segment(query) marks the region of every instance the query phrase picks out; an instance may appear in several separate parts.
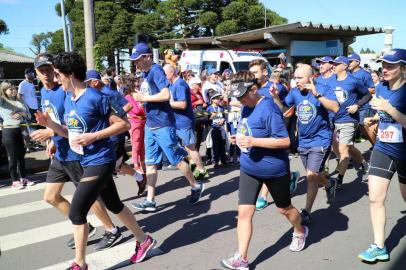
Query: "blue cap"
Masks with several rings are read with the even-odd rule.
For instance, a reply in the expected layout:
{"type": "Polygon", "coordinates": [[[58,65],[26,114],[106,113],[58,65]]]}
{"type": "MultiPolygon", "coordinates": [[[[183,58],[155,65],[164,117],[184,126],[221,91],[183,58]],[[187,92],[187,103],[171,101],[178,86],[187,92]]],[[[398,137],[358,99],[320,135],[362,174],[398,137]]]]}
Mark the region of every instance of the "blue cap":
{"type": "Polygon", "coordinates": [[[352,54],[348,56],[348,61],[356,61],[361,62],[361,59],[359,55],[355,53],[352,53],[352,54]]]}
{"type": "Polygon", "coordinates": [[[152,54],[151,50],[148,45],[148,44],[141,42],[142,43],[137,43],[133,48],[132,53],[130,57],[130,60],[134,60],[132,61],[138,60],[141,56],[145,55],[149,55],[152,54]]]}
{"type": "Polygon", "coordinates": [[[86,73],[86,77],[85,82],[92,80],[101,80],[101,77],[99,73],[95,70],[88,70],[86,73]]]}
{"type": "Polygon", "coordinates": [[[348,65],[349,62],[347,57],[343,56],[339,56],[334,59],[335,60],[330,61],[330,63],[336,63],[348,65]]]}
{"type": "Polygon", "coordinates": [[[385,62],[393,64],[402,63],[406,64],[406,50],[404,49],[392,49],[384,54],[381,58],[377,59],[376,62],[385,62]]]}
{"type": "Polygon", "coordinates": [[[324,56],[324,57],[316,59],[316,63],[326,63],[331,62],[333,61],[332,57],[328,56],[324,56]]]}
{"type": "Polygon", "coordinates": [[[214,68],[210,68],[207,70],[207,74],[210,75],[214,74],[218,71],[214,68]]]}

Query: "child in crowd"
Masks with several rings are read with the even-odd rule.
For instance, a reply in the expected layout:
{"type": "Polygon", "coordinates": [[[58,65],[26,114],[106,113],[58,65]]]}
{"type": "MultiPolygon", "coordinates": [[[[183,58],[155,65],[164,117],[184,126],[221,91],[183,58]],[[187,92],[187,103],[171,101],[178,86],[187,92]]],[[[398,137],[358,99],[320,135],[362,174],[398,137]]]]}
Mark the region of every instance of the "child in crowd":
{"type": "Polygon", "coordinates": [[[212,127],[211,133],[213,153],[214,165],[215,168],[220,166],[219,161],[221,161],[221,165],[226,165],[226,153],[225,155],[226,137],[225,123],[224,108],[220,104],[222,95],[219,93],[214,93],[210,98],[211,105],[207,108],[207,112],[211,113],[210,117],[211,123],[211,129],[212,127]]]}

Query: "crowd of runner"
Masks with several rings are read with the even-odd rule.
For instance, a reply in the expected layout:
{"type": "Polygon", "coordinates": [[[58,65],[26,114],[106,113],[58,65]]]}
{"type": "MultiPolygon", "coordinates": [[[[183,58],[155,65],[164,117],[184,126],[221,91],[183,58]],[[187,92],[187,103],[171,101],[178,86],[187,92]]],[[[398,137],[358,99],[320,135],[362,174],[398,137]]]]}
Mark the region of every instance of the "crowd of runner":
{"type": "MultiPolygon", "coordinates": [[[[406,169],[402,165],[406,158],[406,49],[393,49],[377,60],[383,64],[379,71],[368,71],[361,67],[359,55],[317,58],[317,67],[298,62],[291,78],[285,76],[284,65],[269,71],[265,61],[258,59],[251,62],[248,70],[235,73],[228,69],[221,72],[210,67],[198,74],[188,71],[179,72],[175,66],[168,64],[162,66],[153,62],[151,49],[144,43],[137,43],[130,58],[138,69],[134,75],[115,76],[107,71],[101,74],[94,70],[87,70],[84,60],[78,53],[62,53],[56,56],[41,53],[34,60],[35,71],[43,86],[41,90],[41,110],[34,113],[37,123],[47,128],[33,131],[30,136],[34,141],[47,142],[47,154],[52,160],[47,176],[44,199],[72,221],[74,238],[68,242],[68,246],[75,249],[75,258],[69,269],[79,270],[88,269],[85,258],[87,241],[97,230],[85,219],[90,209],[103,224],[106,232],[95,248],[101,250],[112,247],[123,239],[120,230],[111,220],[106,209],[115,214],[137,239],[131,263],[140,263],[156,244],[156,240],[141,229],[130,210],[120,200],[113,176],[120,172],[133,176],[138,185],[138,195],[146,194],[144,200],[133,202],[132,207],[141,211],[152,212],[157,210],[155,189],[158,181],[157,171],[165,161],[170,168],[180,170],[190,186],[187,202],[191,207],[199,201],[205,188],[204,182],[209,176],[206,166],[214,164],[214,170],[226,166],[240,166],[238,200],[237,253],[220,261],[228,269],[249,269],[248,251],[253,231],[253,214],[268,204],[267,198],[270,194],[278,210],[294,228],[289,250],[296,252],[303,250],[313,221],[312,209],[320,187],[324,187],[327,204],[333,204],[337,191],[347,192],[342,183],[353,180],[344,176],[351,161],[363,176],[360,185],[368,184],[373,236],[372,245],[357,256],[364,261],[389,260],[389,254],[385,247],[385,201],[390,181],[397,172],[402,196],[406,202],[406,169]],[[291,171],[289,154],[301,156],[307,184],[306,202],[300,210],[291,204],[291,195],[295,190],[300,173],[291,171]],[[371,144],[370,155],[364,155],[354,146],[358,130],[371,144]],[[76,190],[70,203],[61,195],[64,183],[69,181],[75,184],[76,190]],[[130,159],[125,149],[126,135],[131,140],[131,165],[125,162],[130,159]],[[337,169],[329,171],[328,162],[330,158],[337,158],[337,169]],[[207,149],[204,157],[199,150],[203,140],[207,149]]],[[[25,178],[24,163],[16,140],[21,147],[23,138],[19,133],[13,136],[13,142],[4,139],[4,134],[14,134],[21,123],[20,119],[30,116],[30,109],[16,97],[15,88],[9,83],[3,82],[0,87],[0,116],[3,120],[3,142],[9,151],[11,176],[15,187],[20,188],[17,182],[25,178]]]]}

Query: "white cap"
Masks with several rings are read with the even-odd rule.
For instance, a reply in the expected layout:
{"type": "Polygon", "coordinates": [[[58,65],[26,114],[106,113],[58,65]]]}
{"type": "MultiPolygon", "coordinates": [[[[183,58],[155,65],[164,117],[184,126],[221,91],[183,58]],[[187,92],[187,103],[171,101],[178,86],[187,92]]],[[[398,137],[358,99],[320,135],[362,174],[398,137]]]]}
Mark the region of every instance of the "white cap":
{"type": "Polygon", "coordinates": [[[202,82],[200,78],[198,77],[192,77],[189,81],[189,86],[192,86],[194,84],[201,84],[202,82]]]}

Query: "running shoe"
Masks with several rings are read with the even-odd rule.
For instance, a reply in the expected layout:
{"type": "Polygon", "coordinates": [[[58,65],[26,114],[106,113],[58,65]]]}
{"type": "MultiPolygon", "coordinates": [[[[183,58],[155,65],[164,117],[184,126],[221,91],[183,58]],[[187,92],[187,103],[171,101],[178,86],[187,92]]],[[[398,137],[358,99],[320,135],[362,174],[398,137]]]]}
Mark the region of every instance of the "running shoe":
{"type": "Polygon", "coordinates": [[[304,230],[304,233],[302,234],[297,234],[293,233],[292,237],[292,241],[289,247],[290,250],[294,252],[297,252],[303,250],[305,246],[305,242],[309,232],[309,230],[307,226],[303,226],[304,230]]]}
{"type": "Polygon", "coordinates": [[[107,231],[103,234],[102,239],[96,244],[95,249],[95,250],[99,251],[107,249],[112,247],[116,244],[119,243],[122,238],[122,235],[119,228],[117,227],[116,226],[117,231],[118,232],[114,233],[107,231]]]}
{"type": "Polygon", "coordinates": [[[258,196],[256,203],[256,207],[255,205],[257,211],[263,210],[268,204],[267,200],[261,196],[258,196]]]}
{"type": "Polygon", "coordinates": [[[135,252],[130,259],[131,262],[134,263],[138,263],[142,261],[146,256],[149,250],[150,250],[155,246],[157,242],[151,236],[147,235],[144,241],[140,244],[137,240],[136,243],[136,245],[135,252]]]}
{"type": "Polygon", "coordinates": [[[359,254],[358,257],[359,258],[364,261],[371,262],[381,261],[385,261],[389,260],[389,254],[386,248],[387,247],[380,248],[375,244],[371,244],[369,248],[365,251],[359,254]]]}
{"type": "Polygon", "coordinates": [[[152,201],[147,200],[149,199],[143,199],[145,200],[140,203],[134,203],[133,202],[132,207],[138,210],[150,212],[156,211],[156,202],[152,201]]]}
{"type": "Polygon", "coordinates": [[[297,187],[297,183],[300,177],[300,175],[299,171],[296,171],[291,173],[290,186],[290,194],[293,194],[295,191],[297,187]]]}
{"type": "Polygon", "coordinates": [[[342,190],[343,182],[343,180],[337,179],[336,182],[336,191],[338,191],[342,190]]]}
{"type": "Polygon", "coordinates": [[[365,162],[361,165],[361,169],[363,173],[362,180],[360,180],[364,183],[368,183],[368,179],[370,167],[369,163],[365,162]]]}
{"type": "Polygon", "coordinates": [[[204,184],[200,182],[198,182],[199,187],[191,189],[191,194],[188,201],[189,203],[189,204],[193,205],[197,203],[199,201],[204,190],[204,184]]]}
{"type": "Polygon", "coordinates": [[[176,166],[169,164],[168,166],[164,166],[162,167],[162,171],[166,171],[177,170],[177,166],[176,166]]]}
{"type": "Polygon", "coordinates": [[[207,170],[205,169],[202,173],[201,171],[197,169],[198,170],[193,171],[195,172],[193,173],[196,180],[202,180],[209,177],[209,174],[207,170]]]}
{"type": "Polygon", "coordinates": [[[231,257],[227,259],[223,259],[221,262],[221,265],[229,269],[238,270],[249,270],[249,265],[248,261],[243,259],[240,254],[236,253],[231,257]]]}
{"type": "Polygon", "coordinates": [[[304,225],[309,225],[311,222],[311,216],[309,212],[305,209],[302,209],[301,214],[300,212],[301,220],[301,224],[304,225]]]}
{"type": "Polygon", "coordinates": [[[329,182],[329,186],[327,187],[325,187],[326,195],[327,199],[327,203],[330,204],[334,201],[335,197],[335,194],[337,182],[335,179],[330,179],[329,182]]]}
{"type": "Polygon", "coordinates": [[[25,187],[21,181],[13,181],[11,187],[11,188],[19,190],[24,189],[25,187]]]}
{"type": "Polygon", "coordinates": [[[27,186],[31,186],[35,185],[35,182],[33,182],[29,180],[26,178],[21,178],[20,180],[22,184],[26,187],[27,186]]]}
{"type": "MultiPolygon", "coordinates": [[[[88,224],[89,228],[88,240],[89,239],[95,235],[97,230],[97,228],[92,226],[89,222],[88,224]]],[[[72,249],[75,249],[75,244],[73,236],[67,243],[67,246],[72,249]]]]}
{"type": "Polygon", "coordinates": [[[72,262],[72,264],[65,270],[88,270],[88,267],[86,263],[83,267],[82,267],[77,264],[76,262],[72,262]]]}

